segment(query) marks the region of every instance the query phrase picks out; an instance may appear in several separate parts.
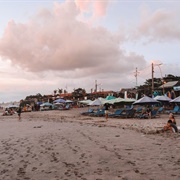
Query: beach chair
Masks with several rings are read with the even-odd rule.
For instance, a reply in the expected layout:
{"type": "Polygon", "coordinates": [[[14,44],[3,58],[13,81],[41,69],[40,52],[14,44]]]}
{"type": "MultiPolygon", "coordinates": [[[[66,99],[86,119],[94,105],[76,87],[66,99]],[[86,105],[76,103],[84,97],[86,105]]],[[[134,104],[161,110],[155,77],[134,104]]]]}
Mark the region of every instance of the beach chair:
{"type": "Polygon", "coordinates": [[[164,111],[164,107],[160,107],[158,110],[158,114],[163,112],[164,111]]]}
{"type": "Polygon", "coordinates": [[[158,110],[152,110],[151,114],[151,118],[156,118],[157,115],[158,117],[158,110]]]}
{"type": "Polygon", "coordinates": [[[148,119],[150,117],[146,114],[141,114],[135,117],[138,117],[136,118],[143,119],[148,119]]]}
{"type": "Polygon", "coordinates": [[[115,116],[117,117],[122,118],[134,118],[136,110],[132,109],[130,110],[126,110],[125,113],[123,113],[119,115],[115,116]]]}
{"type": "Polygon", "coordinates": [[[59,107],[58,110],[69,110],[70,108],[70,104],[68,104],[65,106],[59,107]]]}
{"type": "Polygon", "coordinates": [[[136,113],[141,113],[142,111],[142,107],[138,107],[136,110],[136,113]]]}
{"type": "Polygon", "coordinates": [[[90,115],[88,114],[94,113],[94,109],[88,109],[88,111],[80,113],[82,115],[90,115]]]}
{"type": "Polygon", "coordinates": [[[180,112],[180,107],[179,106],[175,106],[173,110],[169,110],[165,112],[169,114],[170,113],[176,113],[174,114],[178,113],[179,110],[180,112]]]}
{"type": "Polygon", "coordinates": [[[98,117],[106,115],[105,114],[105,110],[97,110],[99,111],[89,114],[91,116],[98,117]]]}
{"type": "Polygon", "coordinates": [[[180,114],[180,107],[179,110],[178,109],[177,114],[180,114]]]}
{"type": "Polygon", "coordinates": [[[113,114],[109,114],[108,117],[112,117],[112,118],[117,116],[121,114],[122,113],[124,109],[120,109],[116,110],[113,114]]]}

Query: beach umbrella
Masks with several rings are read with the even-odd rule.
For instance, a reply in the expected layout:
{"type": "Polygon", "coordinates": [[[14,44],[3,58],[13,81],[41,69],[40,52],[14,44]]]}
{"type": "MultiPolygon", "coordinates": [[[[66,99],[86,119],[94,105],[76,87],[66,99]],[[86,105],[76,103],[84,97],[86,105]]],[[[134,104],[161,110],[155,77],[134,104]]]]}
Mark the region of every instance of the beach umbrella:
{"type": "Polygon", "coordinates": [[[132,98],[126,98],[124,99],[120,102],[132,103],[136,101],[136,99],[132,98]]]}
{"type": "Polygon", "coordinates": [[[57,105],[64,105],[64,103],[62,103],[61,103],[58,102],[53,104],[57,105]]]}
{"type": "Polygon", "coordinates": [[[18,108],[20,106],[18,105],[10,104],[12,105],[9,105],[5,108],[18,108]]]}
{"type": "Polygon", "coordinates": [[[56,102],[61,103],[65,103],[66,101],[64,99],[60,98],[55,100],[54,99],[53,103],[58,103],[56,102]]]}
{"type": "Polygon", "coordinates": [[[140,99],[134,102],[133,105],[138,105],[149,104],[153,105],[151,104],[155,104],[160,103],[158,101],[154,99],[147,96],[145,96],[140,99]]]}
{"type": "Polygon", "coordinates": [[[114,103],[119,104],[130,104],[136,101],[136,99],[132,98],[124,98],[126,99],[122,98],[116,98],[114,103]]]}
{"type": "Polygon", "coordinates": [[[35,104],[40,105],[42,104],[42,102],[38,102],[35,104]]]}
{"type": "Polygon", "coordinates": [[[100,97],[98,99],[100,100],[103,105],[105,101],[108,101],[104,98],[100,97]]]}
{"type": "MultiPolygon", "coordinates": [[[[101,103],[103,104],[107,104],[105,103],[110,104],[114,104],[116,99],[118,98],[107,100],[103,98],[101,98],[101,103]]],[[[99,97],[98,99],[100,99],[99,97]]]]}
{"type": "Polygon", "coordinates": [[[123,98],[117,97],[119,98],[114,99],[114,103],[119,103],[123,101],[125,99],[123,98]]]}
{"type": "Polygon", "coordinates": [[[173,103],[171,102],[176,103],[180,103],[180,96],[178,96],[178,97],[168,102],[173,103]]]}
{"type": "Polygon", "coordinates": [[[104,101],[104,103],[102,104],[107,104],[105,103],[110,104],[114,104],[115,103],[115,99],[113,99],[109,100],[104,101]]]}
{"type": "Polygon", "coordinates": [[[54,105],[48,102],[46,102],[40,105],[42,107],[46,106],[49,107],[54,105]]]}
{"type": "Polygon", "coordinates": [[[88,104],[91,106],[98,106],[102,105],[102,102],[98,99],[96,99],[88,104]]]}
{"type": "Polygon", "coordinates": [[[90,99],[86,100],[83,100],[79,101],[79,103],[89,105],[90,102],[91,104],[92,100],[88,100],[90,99]]]}
{"type": "Polygon", "coordinates": [[[109,100],[116,99],[116,97],[112,96],[108,96],[107,95],[106,100],[109,100]]]}
{"type": "Polygon", "coordinates": [[[73,103],[73,101],[69,100],[64,101],[67,103],[73,103]]]}
{"type": "Polygon", "coordinates": [[[154,99],[158,101],[167,102],[171,101],[172,99],[166,96],[156,96],[154,99]]]}
{"type": "Polygon", "coordinates": [[[100,98],[102,97],[98,98],[101,102],[103,104],[107,104],[105,103],[110,104],[114,104],[115,100],[115,99],[106,100],[105,98],[100,98]]]}

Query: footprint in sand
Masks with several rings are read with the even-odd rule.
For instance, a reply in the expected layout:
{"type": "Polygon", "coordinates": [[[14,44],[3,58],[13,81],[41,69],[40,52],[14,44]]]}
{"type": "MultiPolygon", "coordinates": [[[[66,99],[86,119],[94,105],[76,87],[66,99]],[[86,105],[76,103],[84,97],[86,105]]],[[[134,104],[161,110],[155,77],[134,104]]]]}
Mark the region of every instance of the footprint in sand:
{"type": "Polygon", "coordinates": [[[37,170],[37,167],[33,167],[32,170],[33,171],[37,170]]]}

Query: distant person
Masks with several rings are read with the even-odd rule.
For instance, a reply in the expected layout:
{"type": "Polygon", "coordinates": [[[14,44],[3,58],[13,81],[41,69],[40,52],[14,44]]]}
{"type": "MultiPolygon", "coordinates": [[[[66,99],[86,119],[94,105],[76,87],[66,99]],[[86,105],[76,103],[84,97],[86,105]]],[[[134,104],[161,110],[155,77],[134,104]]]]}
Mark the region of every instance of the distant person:
{"type": "Polygon", "coordinates": [[[173,113],[170,113],[169,116],[169,120],[173,121],[171,122],[174,123],[176,126],[176,121],[174,116],[173,113]]]}
{"type": "Polygon", "coordinates": [[[17,111],[18,115],[19,121],[21,120],[21,115],[22,111],[20,106],[17,111]]]}
{"type": "Polygon", "coordinates": [[[164,125],[164,131],[169,131],[170,130],[172,132],[178,133],[178,129],[176,125],[171,121],[173,120],[168,120],[167,124],[166,125],[165,127],[164,125]]]}
{"type": "Polygon", "coordinates": [[[142,115],[146,118],[152,118],[152,107],[150,106],[146,106],[142,111],[142,115]]]}
{"type": "Polygon", "coordinates": [[[109,110],[108,112],[109,108],[109,106],[106,102],[104,105],[105,115],[106,121],[108,121],[108,116],[109,110]]]}
{"type": "Polygon", "coordinates": [[[174,99],[176,97],[175,94],[174,90],[171,90],[171,99],[174,99]]]}
{"type": "Polygon", "coordinates": [[[4,116],[8,115],[8,110],[7,107],[3,113],[3,117],[4,116]]]}

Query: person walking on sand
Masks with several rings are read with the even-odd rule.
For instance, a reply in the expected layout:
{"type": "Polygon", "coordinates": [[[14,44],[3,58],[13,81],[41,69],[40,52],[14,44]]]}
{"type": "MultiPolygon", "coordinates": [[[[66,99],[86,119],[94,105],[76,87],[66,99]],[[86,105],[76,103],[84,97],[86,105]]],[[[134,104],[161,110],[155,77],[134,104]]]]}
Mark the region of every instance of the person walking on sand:
{"type": "Polygon", "coordinates": [[[108,120],[108,115],[109,111],[108,113],[109,107],[110,106],[106,103],[104,104],[105,116],[107,122],[108,120]]]}
{"type": "Polygon", "coordinates": [[[20,106],[17,111],[18,115],[19,121],[21,121],[21,113],[22,111],[20,106]]]}

